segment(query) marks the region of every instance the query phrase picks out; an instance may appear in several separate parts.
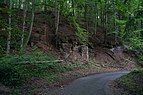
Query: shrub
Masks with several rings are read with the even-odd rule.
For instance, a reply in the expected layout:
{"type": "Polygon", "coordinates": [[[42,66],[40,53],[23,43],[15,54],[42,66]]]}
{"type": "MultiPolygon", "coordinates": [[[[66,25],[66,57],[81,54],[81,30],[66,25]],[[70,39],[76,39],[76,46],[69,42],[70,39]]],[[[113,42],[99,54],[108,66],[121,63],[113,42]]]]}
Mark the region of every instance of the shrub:
{"type": "Polygon", "coordinates": [[[0,81],[1,83],[7,86],[16,86],[20,85],[22,80],[21,79],[20,73],[18,73],[18,71],[13,67],[11,66],[13,65],[7,64],[0,64],[0,77],[1,75],[0,81]]]}

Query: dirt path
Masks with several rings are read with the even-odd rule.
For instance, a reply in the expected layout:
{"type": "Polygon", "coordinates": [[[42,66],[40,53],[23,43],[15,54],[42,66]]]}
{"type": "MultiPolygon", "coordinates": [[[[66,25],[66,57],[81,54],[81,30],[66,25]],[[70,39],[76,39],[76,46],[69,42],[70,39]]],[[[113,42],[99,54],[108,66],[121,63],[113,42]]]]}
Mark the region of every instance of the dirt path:
{"type": "Polygon", "coordinates": [[[81,78],[76,80],[68,86],[66,87],[64,91],[64,95],[117,95],[117,91],[116,94],[112,92],[112,91],[109,87],[109,85],[110,81],[120,77],[130,72],[124,71],[121,72],[118,72],[106,73],[94,75],[86,77],[81,78]]]}

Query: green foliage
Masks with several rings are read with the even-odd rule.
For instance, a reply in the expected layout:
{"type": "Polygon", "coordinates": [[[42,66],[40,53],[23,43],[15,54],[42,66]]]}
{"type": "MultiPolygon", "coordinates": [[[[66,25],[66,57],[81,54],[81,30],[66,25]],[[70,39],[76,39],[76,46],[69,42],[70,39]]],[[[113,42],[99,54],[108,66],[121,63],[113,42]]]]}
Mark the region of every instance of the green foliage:
{"type": "MultiPolygon", "coordinates": [[[[142,40],[142,30],[143,32],[142,28],[143,28],[142,24],[143,24],[141,15],[140,13],[142,9],[139,8],[143,5],[141,5],[141,1],[137,0],[126,1],[126,3],[121,1],[116,0],[116,3],[119,5],[116,5],[117,14],[122,17],[118,17],[114,20],[116,21],[116,25],[118,32],[120,38],[121,38],[125,45],[128,45],[128,47],[131,47],[129,48],[135,51],[139,51],[142,56],[143,51],[142,53],[143,46],[142,43],[143,38],[142,40]],[[123,14],[120,14],[121,13],[123,14]]],[[[138,56],[140,56],[139,54],[138,56]]]]}
{"type": "Polygon", "coordinates": [[[1,83],[7,86],[19,86],[22,82],[22,78],[20,74],[12,65],[8,64],[1,63],[0,66],[0,77],[1,75],[0,81],[1,83]]]}
{"type": "Polygon", "coordinates": [[[0,69],[2,72],[0,73],[2,78],[1,78],[2,80],[0,82],[1,82],[7,85],[14,86],[20,85],[20,84],[24,82],[24,80],[31,79],[29,78],[35,77],[39,77],[47,79],[49,83],[54,83],[52,82],[58,81],[63,79],[63,76],[60,74],[69,71],[71,71],[77,69],[89,69],[94,68],[98,69],[95,63],[87,64],[83,64],[78,62],[74,64],[63,64],[55,62],[54,61],[58,59],[56,57],[51,55],[52,54],[46,54],[38,50],[34,50],[36,51],[32,53],[23,54],[18,56],[5,57],[0,59],[0,69]],[[47,61],[49,62],[40,63],[36,63],[36,61],[47,61]],[[28,63],[23,63],[21,62],[25,62],[28,61],[28,63]],[[9,75],[10,76],[5,76],[5,74],[9,75]]]}
{"type": "Polygon", "coordinates": [[[79,39],[79,41],[83,44],[87,45],[88,43],[89,33],[85,30],[87,29],[82,28],[76,21],[76,18],[75,17],[71,17],[70,19],[72,24],[72,27],[73,25],[76,30],[76,34],[79,39]]]}
{"type": "Polygon", "coordinates": [[[5,19],[0,15],[0,57],[4,56],[5,52],[4,53],[6,46],[6,42],[7,38],[6,40],[7,32],[7,28],[6,28],[8,25],[5,19]]]}
{"type": "Polygon", "coordinates": [[[3,49],[1,45],[0,46],[0,57],[4,56],[5,52],[3,49]]]}
{"type": "MultiPolygon", "coordinates": [[[[134,39],[137,39],[139,32],[137,33],[133,32],[136,31],[140,30],[143,28],[142,23],[142,16],[143,8],[142,4],[143,2],[140,0],[89,0],[35,0],[35,12],[41,12],[41,14],[45,14],[45,17],[47,17],[48,21],[52,27],[53,28],[55,24],[53,18],[55,18],[56,17],[51,17],[46,14],[47,11],[53,12],[54,16],[55,14],[55,9],[58,9],[60,12],[60,14],[64,14],[67,17],[71,17],[70,23],[72,23],[72,25],[76,30],[76,34],[82,44],[86,44],[90,42],[89,41],[88,39],[90,34],[89,33],[93,34],[96,30],[97,26],[107,27],[108,33],[106,34],[113,34],[110,36],[117,36],[123,40],[122,42],[128,43],[132,43],[132,47],[138,47],[143,43],[139,43],[142,41],[138,41],[137,45],[135,46],[134,39]]],[[[2,4],[5,2],[1,0],[0,5],[1,5],[0,9],[0,13],[6,13],[6,16],[0,15],[1,18],[2,16],[2,19],[0,19],[0,25],[2,28],[0,27],[0,31],[3,30],[5,31],[7,37],[7,33],[10,29],[12,31],[11,44],[12,48],[16,50],[19,50],[21,42],[20,41],[22,33],[21,30],[21,25],[20,27],[16,24],[18,23],[23,23],[23,16],[19,15],[17,16],[16,10],[18,12],[24,12],[19,9],[25,10],[23,9],[26,7],[22,7],[27,4],[27,12],[30,12],[32,7],[31,1],[24,2],[20,0],[19,2],[16,0],[12,0],[13,2],[13,9],[9,10],[8,6],[5,8],[2,4]],[[11,11],[12,13],[12,27],[13,28],[9,29],[8,20],[8,16],[11,11]],[[4,22],[2,21],[5,20],[4,22]]],[[[0,38],[3,50],[5,50],[6,46],[6,42],[5,38],[0,38]]],[[[27,21],[29,18],[29,13],[26,18],[26,22],[26,23],[30,23],[27,21]]],[[[138,40],[142,40],[140,36],[138,40]]],[[[27,35],[25,35],[25,38],[27,38],[27,35]]],[[[6,0],[7,5],[9,4],[6,0]]],[[[28,26],[30,25],[25,25],[28,26]]]]}
{"type": "Polygon", "coordinates": [[[129,93],[129,95],[143,95],[143,87],[142,89],[143,86],[142,81],[143,83],[142,77],[143,79],[143,70],[137,70],[133,71],[127,75],[122,77],[117,80],[117,81],[119,84],[121,88],[125,88],[123,89],[129,93]]]}
{"type": "Polygon", "coordinates": [[[0,82],[1,82],[6,85],[11,86],[16,86],[18,85],[25,80],[26,80],[34,76],[46,78],[44,77],[47,77],[48,81],[56,80],[52,77],[56,76],[61,73],[67,71],[71,70],[71,68],[56,62],[54,62],[57,58],[51,55],[45,54],[42,52],[38,50],[32,53],[27,54],[23,54],[18,56],[5,57],[0,59],[0,71],[1,78],[0,82]],[[48,61],[43,63],[41,62],[40,61],[48,61]],[[40,63],[36,63],[36,61],[39,61],[39,62],[40,63]],[[27,61],[29,62],[27,63],[23,63],[27,61]]]}
{"type": "Polygon", "coordinates": [[[6,10],[5,8],[1,8],[0,13],[0,42],[1,40],[0,45],[1,51],[0,49],[0,53],[2,56],[6,53],[3,51],[6,51],[7,40],[8,34],[9,31],[13,31],[11,33],[11,48],[13,48],[13,50],[19,50],[20,44],[20,42],[19,42],[21,38],[22,33],[20,28],[18,27],[17,26],[17,21],[18,23],[17,19],[18,19],[21,17],[16,15],[16,11],[12,10],[6,10]],[[12,19],[11,28],[9,28],[8,19],[9,11],[12,11],[12,19]]]}
{"type": "Polygon", "coordinates": [[[12,57],[8,57],[4,58],[3,62],[4,61],[5,63],[5,60],[7,64],[8,63],[13,62],[11,63],[18,62],[27,61],[31,62],[36,61],[47,61],[45,60],[51,61],[57,58],[54,58],[56,57],[46,54],[45,55],[42,51],[38,50],[36,50],[32,53],[26,54],[28,53],[20,55],[12,57]]]}

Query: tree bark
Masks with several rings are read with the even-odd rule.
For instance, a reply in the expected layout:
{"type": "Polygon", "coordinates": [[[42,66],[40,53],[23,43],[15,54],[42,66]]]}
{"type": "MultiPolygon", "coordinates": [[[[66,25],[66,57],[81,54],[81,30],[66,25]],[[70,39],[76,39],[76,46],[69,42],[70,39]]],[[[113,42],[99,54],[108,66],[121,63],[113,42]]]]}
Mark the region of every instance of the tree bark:
{"type": "Polygon", "coordinates": [[[21,45],[21,52],[23,50],[24,40],[25,27],[26,22],[26,18],[27,6],[27,0],[25,0],[24,4],[25,2],[24,7],[23,17],[24,17],[23,23],[22,32],[21,45]]]}
{"type": "Polygon", "coordinates": [[[9,3],[9,7],[10,11],[9,16],[9,28],[7,42],[7,50],[6,55],[8,56],[10,54],[10,50],[11,38],[11,31],[12,29],[11,24],[12,20],[11,22],[12,18],[12,12],[11,14],[12,6],[12,2],[13,4],[12,0],[10,0],[9,3]]]}
{"type": "MultiPolygon", "coordinates": [[[[56,17],[55,20],[55,24],[56,32],[55,30],[56,40],[56,46],[57,48],[58,41],[58,37],[57,39],[59,27],[60,15],[60,10],[59,12],[60,7],[59,4],[58,7],[55,12],[56,17]]],[[[56,1],[56,3],[57,3],[57,2],[56,1]]]]}
{"type": "Polygon", "coordinates": [[[35,6],[34,8],[35,0],[32,0],[32,15],[31,22],[30,29],[27,40],[26,41],[24,48],[26,48],[27,45],[31,36],[32,31],[33,27],[34,18],[35,6]]]}

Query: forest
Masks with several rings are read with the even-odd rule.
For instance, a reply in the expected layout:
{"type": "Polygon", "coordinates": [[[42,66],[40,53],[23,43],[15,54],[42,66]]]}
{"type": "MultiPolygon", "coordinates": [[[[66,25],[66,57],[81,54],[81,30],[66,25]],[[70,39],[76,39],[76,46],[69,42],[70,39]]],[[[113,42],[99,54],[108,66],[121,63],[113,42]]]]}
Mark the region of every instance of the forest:
{"type": "MultiPolygon", "coordinates": [[[[143,35],[143,0],[0,0],[0,77],[1,75],[0,84],[0,94],[5,95],[63,95],[64,90],[60,90],[66,88],[70,82],[78,78],[90,75],[90,74],[107,72],[124,71],[129,71],[132,72],[115,80],[113,84],[115,89],[121,88],[128,92],[120,95],[143,95],[143,35]],[[48,90],[43,88],[47,88],[51,90],[48,90]]],[[[64,94],[65,95],[75,95],[73,94],[64,94]]],[[[100,95],[95,92],[94,95],[100,95]]],[[[77,95],[83,95],[82,93],[77,95]]]]}

